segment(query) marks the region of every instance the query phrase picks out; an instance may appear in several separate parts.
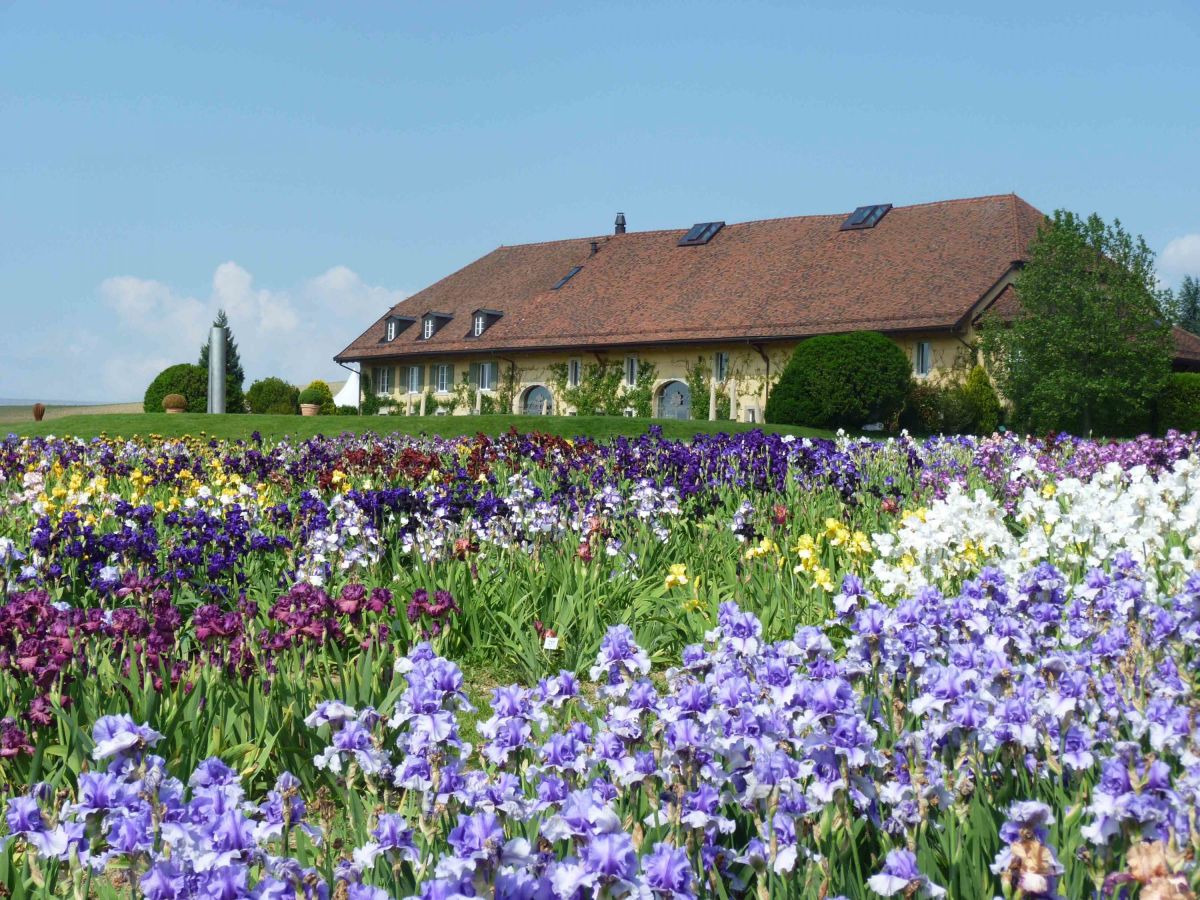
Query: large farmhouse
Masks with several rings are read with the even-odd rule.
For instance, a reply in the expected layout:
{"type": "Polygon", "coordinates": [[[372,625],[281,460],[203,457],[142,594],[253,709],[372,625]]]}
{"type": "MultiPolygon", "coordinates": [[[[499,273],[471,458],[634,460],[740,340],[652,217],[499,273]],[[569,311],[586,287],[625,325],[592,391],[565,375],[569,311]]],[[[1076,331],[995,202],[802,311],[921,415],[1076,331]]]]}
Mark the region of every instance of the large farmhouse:
{"type": "MultiPolygon", "coordinates": [[[[729,224],[717,221],[666,231],[630,232],[619,213],[613,234],[499,248],[396,305],[334,358],[341,363],[359,363],[368,388],[409,413],[440,414],[488,411],[567,414],[598,412],[761,421],[767,393],[799,341],[816,334],[865,330],[882,331],[906,351],[919,378],[974,362],[973,337],[981,315],[993,304],[1013,305],[1011,283],[1044,214],[1012,194],[898,207],[868,204],[851,212],[729,224]]],[[[1180,346],[1180,365],[1200,362],[1200,348],[1180,346]]]]}

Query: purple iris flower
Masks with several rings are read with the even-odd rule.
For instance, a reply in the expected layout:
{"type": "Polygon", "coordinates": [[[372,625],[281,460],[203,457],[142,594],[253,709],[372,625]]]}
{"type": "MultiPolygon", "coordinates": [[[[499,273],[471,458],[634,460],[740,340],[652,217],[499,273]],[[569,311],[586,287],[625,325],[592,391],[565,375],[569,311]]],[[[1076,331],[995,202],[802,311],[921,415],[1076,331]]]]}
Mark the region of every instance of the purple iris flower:
{"type": "Polygon", "coordinates": [[[868,878],[868,885],[873,892],[885,897],[901,894],[907,897],[917,894],[928,897],[939,897],[945,895],[945,889],[933,884],[919,871],[915,854],[905,848],[888,851],[882,871],[868,878]]]}
{"type": "Polygon", "coordinates": [[[10,834],[22,834],[34,832],[42,832],[46,830],[46,825],[37,799],[31,795],[10,798],[6,805],[6,821],[10,834]]]}
{"type": "Polygon", "coordinates": [[[123,758],[133,755],[147,747],[153,746],[164,736],[148,726],[136,724],[128,714],[102,716],[93,726],[92,736],[95,744],[92,754],[93,759],[99,761],[110,757],[123,758]]]}
{"type": "Polygon", "coordinates": [[[647,886],[657,895],[675,900],[689,900],[695,895],[692,889],[693,875],[691,865],[685,850],[676,848],[669,844],[660,842],[655,844],[652,853],[642,859],[642,870],[647,886]]]}

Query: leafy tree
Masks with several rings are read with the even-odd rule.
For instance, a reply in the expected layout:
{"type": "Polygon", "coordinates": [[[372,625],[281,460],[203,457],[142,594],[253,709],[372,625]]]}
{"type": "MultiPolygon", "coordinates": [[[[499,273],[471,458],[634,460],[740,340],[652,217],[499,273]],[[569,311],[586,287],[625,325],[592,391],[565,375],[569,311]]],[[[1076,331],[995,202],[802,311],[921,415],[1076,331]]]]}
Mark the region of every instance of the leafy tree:
{"type": "MultiPolygon", "coordinates": [[[[241,363],[236,341],[229,326],[227,315],[222,308],[213,322],[213,326],[219,326],[225,328],[225,369],[227,376],[232,376],[239,388],[239,394],[246,378],[241,363]]],[[[198,365],[207,371],[209,366],[210,341],[206,341],[202,345],[198,365]]]]}
{"type": "Polygon", "coordinates": [[[1175,297],[1175,303],[1179,326],[1194,334],[1200,334],[1200,278],[1190,276],[1185,276],[1175,297]]]}
{"type": "Polygon", "coordinates": [[[1172,344],[1169,318],[1163,313],[1163,294],[1156,288],[1153,255],[1142,238],[1129,235],[1116,220],[1109,226],[1095,213],[1086,219],[1060,209],[1043,223],[1029,249],[1029,261],[1015,280],[1022,311],[1008,324],[989,315],[982,326],[982,345],[1001,393],[1014,404],[1016,423],[1032,430],[1072,430],[1087,434],[1097,427],[1116,432],[1143,415],[1164,386],[1171,368],[1172,344]]]}

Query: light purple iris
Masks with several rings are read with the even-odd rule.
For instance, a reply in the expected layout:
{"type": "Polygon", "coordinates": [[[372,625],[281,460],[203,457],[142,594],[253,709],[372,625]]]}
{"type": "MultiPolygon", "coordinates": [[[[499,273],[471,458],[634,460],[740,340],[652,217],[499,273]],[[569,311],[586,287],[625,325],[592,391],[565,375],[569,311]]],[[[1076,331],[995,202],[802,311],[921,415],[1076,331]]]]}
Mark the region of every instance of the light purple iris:
{"type": "Polygon", "coordinates": [[[868,885],[875,893],[885,897],[901,894],[907,897],[916,894],[926,897],[939,897],[945,895],[945,889],[933,884],[919,871],[915,854],[906,849],[896,849],[888,852],[883,869],[868,879],[868,885]]]}
{"type": "Polygon", "coordinates": [[[147,747],[152,747],[164,736],[146,725],[139,725],[127,714],[103,716],[94,723],[92,735],[95,745],[92,754],[93,759],[98,761],[112,757],[121,758],[133,755],[147,747]]]}
{"type": "Polygon", "coordinates": [[[689,900],[696,895],[692,890],[693,873],[690,861],[685,850],[676,848],[669,844],[660,842],[655,844],[652,852],[642,859],[642,870],[647,886],[657,895],[675,900],[689,900]]]}

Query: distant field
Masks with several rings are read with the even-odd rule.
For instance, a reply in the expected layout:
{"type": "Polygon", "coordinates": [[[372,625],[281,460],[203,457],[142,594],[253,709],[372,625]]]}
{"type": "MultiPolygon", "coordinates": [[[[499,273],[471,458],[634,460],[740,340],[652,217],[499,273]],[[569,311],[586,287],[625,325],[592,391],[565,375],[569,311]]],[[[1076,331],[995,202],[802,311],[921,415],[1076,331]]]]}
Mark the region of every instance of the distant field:
{"type": "Polygon", "coordinates": [[[247,439],[256,430],[268,441],[288,436],[303,439],[322,434],[329,436],[345,432],[387,434],[435,434],[454,437],[482,432],[493,436],[513,428],[521,432],[540,431],[567,437],[585,436],[590,437],[634,436],[644,433],[653,424],[661,427],[665,436],[678,439],[690,438],[698,433],[741,432],[759,429],[802,436],[829,437],[829,431],[783,426],[749,425],[731,422],[660,420],[613,417],[472,416],[452,417],[346,416],[311,417],[256,415],[154,414],[140,413],[69,415],[51,420],[48,411],[47,420],[36,424],[26,418],[20,426],[6,426],[0,433],[24,435],[69,435],[89,438],[101,435],[126,437],[154,434],[171,437],[201,435],[229,439],[247,439]]]}
{"type": "MultiPolygon", "coordinates": [[[[131,403],[96,405],[47,405],[44,421],[87,415],[103,415],[141,413],[142,403],[131,403]]],[[[32,403],[21,405],[0,405],[0,425],[21,424],[33,424],[32,403]]]]}

